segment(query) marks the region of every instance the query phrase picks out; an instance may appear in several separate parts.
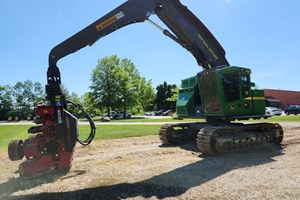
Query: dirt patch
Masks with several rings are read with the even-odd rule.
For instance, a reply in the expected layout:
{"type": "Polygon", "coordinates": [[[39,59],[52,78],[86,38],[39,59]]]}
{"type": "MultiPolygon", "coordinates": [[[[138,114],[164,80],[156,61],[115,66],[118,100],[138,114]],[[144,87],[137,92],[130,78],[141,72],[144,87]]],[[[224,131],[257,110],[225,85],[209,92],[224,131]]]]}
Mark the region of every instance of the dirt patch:
{"type": "Polygon", "coordinates": [[[300,127],[284,127],[285,135],[282,148],[267,146],[245,152],[238,152],[211,157],[203,155],[195,150],[195,146],[191,144],[180,147],[160,147],[160,142],[157,136],[152,136],[92,142],[91,146],[83,147],[78,145],[75,151],[73,165],[70,171],[64,174],[54,174],[41,178],[32,179],[20,178],[17,172],[19,162],[13,162],[9,161],[5,152],[0,153],[1,162],[0,167],[0,199],[161,199],[165,198],[172,199],[300,199],[300,127]]]}

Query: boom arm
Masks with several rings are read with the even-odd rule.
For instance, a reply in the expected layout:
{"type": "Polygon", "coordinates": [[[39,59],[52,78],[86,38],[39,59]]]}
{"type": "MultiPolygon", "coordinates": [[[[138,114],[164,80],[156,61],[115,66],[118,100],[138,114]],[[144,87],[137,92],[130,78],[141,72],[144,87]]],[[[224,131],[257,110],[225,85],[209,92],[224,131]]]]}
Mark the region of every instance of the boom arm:
{"type": "Polygon", "coordinates": [[[155,11],[155,13],[171,30],[178,38],[181,42],[184,48],[191,52],[196,59],[199,65],[206,69],[217,67],[223,65],[229,65],[229,64],[225,57],[225,51],[219,43],[211,33],[206,27],[187,7],[182,5],[178,0],[173,1],[165,0],[160,2],[161,6],[158,6],[155,11]]]}
{"type": "Polygon", "coordinates": [[[190,11],[177,0],[129,0],[124,3],[115,9],[93,23],[74,35],[52,49],[49,55],[48,84],[55,83],[60,83],[60,74],[57,65],[58,60],[88,45],[91,45],[104,36],[120,28],[133,23],[142,22],[148,19],[151,14],[156,14],[170,29],[175,35],[166,30],[163,30],[164,34],[168,36],[192,53],[199,65],[206,69],[208,69],[223,65],[229,65],[225,57],[225,52],[219,43],[201,21],[190,11]]]}
{"type": "MultiPolygon", "coordinates": [[[[31,127],[27,132],[37,134],[24,141],[20,140],[14,140],[9,145],[8,152],[11,160],[20,160],[25,156],[27,160],[19,165],[20,175],[33,176],[37,176],[57,171],[64,171],[70,169],[74,148],[76,144],[76,140],[82,144],[87,145],[91,142],[95,135],[95,126],[91,118],[79,104],[66,100],[60,88],[61,79],[59,69],[57,65],[58,60],[88,45],[91,45],[104,36],[120,28],[133,23],[142,22],[148,19],[151,14],[155,14],[168,26],[171,31],[165,30],[159,27],[165,35],[169,37],[192,53],[198,62],[204,69],[208,69],[223,65],[229,65],[225,57],[225,52],[221,46],[205,26],[184,6],[177,0],[129,0],[71,37],[52,49],[49,56],[49,65],[47,73],[47,83],[46,87],[47,99],[52,103],[49,105],[42,104],[38,106],[37,111],[38,118],[35,122],[40,125],[31,127]],[[89,136],[84,142],[79,139],[77,118],[67,111],[67,103],[75,105],[83,112],[90,123],[91,131],[89,136]]],[[[156,25],[151,21],[152,24],[156,25]]]]}

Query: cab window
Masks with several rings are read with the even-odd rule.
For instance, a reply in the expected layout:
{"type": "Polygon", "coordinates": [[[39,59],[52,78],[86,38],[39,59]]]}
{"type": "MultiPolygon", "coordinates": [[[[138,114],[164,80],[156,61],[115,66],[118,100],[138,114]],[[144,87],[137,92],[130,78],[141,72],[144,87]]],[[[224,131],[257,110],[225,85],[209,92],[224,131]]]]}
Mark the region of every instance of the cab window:
{"type": "Polygon", "coordinates": [[[243,87],[242,93],[244,98],[249,97],[250,95],[250,84],[249,75],[241,75],[242,89],[243,87]]]}
{"type": "Polygon", "coordinates": [[[239,82],[239,73],[235,72],[229,72],[231,73],[226,73],[222,74],[221,81],[222,79],[222,85],[225,98],[227,101],[229,103],[240,99],[239,82]]]}

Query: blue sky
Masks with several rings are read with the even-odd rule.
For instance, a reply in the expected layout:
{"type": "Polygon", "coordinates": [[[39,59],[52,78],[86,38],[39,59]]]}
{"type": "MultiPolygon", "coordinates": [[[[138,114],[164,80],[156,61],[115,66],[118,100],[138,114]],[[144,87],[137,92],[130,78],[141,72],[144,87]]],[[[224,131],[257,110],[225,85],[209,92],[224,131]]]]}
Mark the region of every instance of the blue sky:
{"type": "MultiPolygon", "coordinates": [[[[252,68],[252,80],[261,88],[292,90],[300,91],[300,16],[299,12],[300,0],[181,0],[211,31],[225,49],[227,59],[231,65],[252,68]]],[[[112,1],[96,0],[83,1],[75,0],[21,0],[0,0],[0,85],[14,84],[18,81],[24,81],[28,79],[46,84],[46,73],[48,65],[48,54],[52,48],[121,4],[125,0],[116,0],[112,1]]],[[[89,90],[91,73],[101,58],[115,54],[122,58],[128,58],[134,63],[141,75],[147,79],[151,79],[154,87],[166,80],[170,84],[180,84],[181,79],[193,76],[203,69],[197,65],[193,56],[180,46],[166,37],[157,29],[147,22],[125,27],[101,39],[91,47],[87,47],[62,59],[57,63],[61,71],[62,81],[69,91],[81,95],[89,90]]],[[[156,17],[152,16],[152,20],[165,27],[156,17]]]]}

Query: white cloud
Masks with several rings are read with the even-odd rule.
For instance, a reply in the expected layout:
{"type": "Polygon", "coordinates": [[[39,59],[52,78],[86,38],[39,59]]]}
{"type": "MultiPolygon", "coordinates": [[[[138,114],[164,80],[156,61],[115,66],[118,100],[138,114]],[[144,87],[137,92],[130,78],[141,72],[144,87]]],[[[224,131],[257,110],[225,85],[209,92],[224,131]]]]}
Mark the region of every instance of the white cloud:
{"type": "Polygon", "coordinates": [[[225,0],[227,2],[225,3],[229,3],[233,1],[231,0],[225,0]]]}

